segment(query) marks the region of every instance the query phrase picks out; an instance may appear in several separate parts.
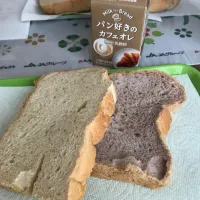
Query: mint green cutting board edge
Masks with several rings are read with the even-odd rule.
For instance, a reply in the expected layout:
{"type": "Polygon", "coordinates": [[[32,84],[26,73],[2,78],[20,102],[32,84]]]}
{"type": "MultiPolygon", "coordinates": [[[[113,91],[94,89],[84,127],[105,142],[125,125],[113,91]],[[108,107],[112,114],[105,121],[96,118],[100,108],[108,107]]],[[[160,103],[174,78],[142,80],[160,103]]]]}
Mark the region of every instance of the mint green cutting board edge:
{"type": "MultiPolygon", "coordinates": [[[[199,94],[200,96],[200,72],[194,68],[190,66],[181,64],[171,64],[169,65],[152,66],[144,67],[129,68],[117,69],[113,69],[109,70],[109,73],[124,71],[127,72],[139,70],[155,70],[162,71],[170,75],[175,75],[188,74],[192,82],[199,94]]],[[[20,78],[4,79],[0,79],[0,86],[6,87],[11,86],[34,86],[34,82],[40,77],[23,77],[25,78],[20,78]]]]}

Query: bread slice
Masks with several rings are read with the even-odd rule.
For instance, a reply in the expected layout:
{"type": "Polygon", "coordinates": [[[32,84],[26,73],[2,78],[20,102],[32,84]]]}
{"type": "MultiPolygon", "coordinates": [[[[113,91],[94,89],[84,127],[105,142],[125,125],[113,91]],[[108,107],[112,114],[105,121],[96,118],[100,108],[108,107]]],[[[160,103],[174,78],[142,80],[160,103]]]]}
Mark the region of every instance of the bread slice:
{"type": "Polygon", "coordinates": [[[154,189],[167,185],[169,182],[172,166],[172,158],[169,150],[162,137],[166,135],[169,130],[171,122],[171,117],[169,110],[173,105],[177,106],[185,101],[185,90],[175,79],[162,72],[156,71],[139,71],[131,73],[116,73],[111,75],[111,78],[115,86],[117,95],[117,101],[114,114],[111,118],[111,122],[103,139],[96,145],[97,151],[96,164],[91,175],[100,178],[117,180],[127,182],[131,182],[154,189]]]}
{"type": "Polygon", "coordinates": [[[72,13],[76,13],[90,11],[91,7],[91,0],[39,0],[39,4],[43,11],[48,14],[57,14],[72,13]]]}
{"type": "Polygon", "coordinates": [[[150,12],[155,13],[153,12],[158,12],[174,9],[180,2],[180,0],[166,0],[162,1],[158,0],[151,0],[150,7],[150,12]]]}
{"type": "Polygon", "coordinates": [[[48,200],[79,200],[84,194],[86,180],[90,174],[95,163],[96,150],[94,146],[103,136],[109,123],[110,117],[114,111],[114,105],[115,93],[112,81],[110,80],[106,70],[101,68],[91,68],[69,71],[52,73],[41,78],[36,84],[36,88],[26,101],[17,119],[9,127],[3,136],[0,141],[0,182],[1,186],[11,189],[22,194],[35,196],[41,199],[48,200]]]}

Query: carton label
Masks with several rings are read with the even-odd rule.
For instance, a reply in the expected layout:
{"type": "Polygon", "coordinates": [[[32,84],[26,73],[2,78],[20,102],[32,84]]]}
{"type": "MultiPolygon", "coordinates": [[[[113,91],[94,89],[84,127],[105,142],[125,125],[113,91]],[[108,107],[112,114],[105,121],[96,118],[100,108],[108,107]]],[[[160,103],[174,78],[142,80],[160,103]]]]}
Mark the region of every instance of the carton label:
{"type": "Polygon", "coordinates": [[[142,44],[144,32],[144,27],[146,16],[146,7],[147,3],[141,7],[136,6],[136,0],[126,2],[121,0],[115,1],[115,2],[107,0],[108,1],[104,1],[92,0],[92,24],[93,46],[93,63],[96,65],[102,65],[106,67],[132,67],[137,65],[140,57],[140,52],[142,44]]]}

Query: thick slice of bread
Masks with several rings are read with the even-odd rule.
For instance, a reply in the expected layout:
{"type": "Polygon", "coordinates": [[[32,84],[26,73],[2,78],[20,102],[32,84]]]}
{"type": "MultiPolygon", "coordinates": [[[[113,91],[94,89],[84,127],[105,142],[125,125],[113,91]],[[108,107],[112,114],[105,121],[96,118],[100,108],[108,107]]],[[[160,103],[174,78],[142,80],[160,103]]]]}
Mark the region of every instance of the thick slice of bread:
{"type": "Polygon", "coordinates": [[[95,163],[96,150],[94,146],[103,137],[110,120],[110,116],[114,113],[115,92],[112,81],[109,78],[106,70],[101,68],[85,69],[52,73],[43,77],[37,82],[36,87],[32,94],[27,99],[17,119],[9,127],[3,136],[0,141],[0,182],[1,186],[11,189],[17,192],[38,197],[38,198],[47,200],[80,200],[84,193],[86,180],[90,174],[95,163]]]}
{"type": "Polygon", "coordinates": [[[150,12],[159,12],[173,9],[174,8],[180,3],[180,0],[161,0],[163,1],[159,0],[151,0],[150,7],[150,12]]]}
{"type": "Polygon", "coordinates": [[[103,139],[96,145],[97,151],[96,164],[91,175],[101,178],[117,180],[127,182],[133,182],[153,189],[167,185],[169,182],[172,166],[172,158],[169,150],[162,138],[169,130],[171,122],[171,116],[169,112],[170,105],[178,105],[184,102],[185,98],[185,89],[174,78],[169,76],[162,72],[154,71],[138,71],[133,73],[120,73],[112,74],[111,77],[115,85],[117,96],[117,101],[114,115],[111,118],[111,122],[103,139]]]}
{"type": "Polygon", "coordinates": [[[40,6],[45,13],[50,14],[57,14],[72,13],[76,13],[90,11],[91,7],[91,0],[39,0],[39,2],[40,6]]]}

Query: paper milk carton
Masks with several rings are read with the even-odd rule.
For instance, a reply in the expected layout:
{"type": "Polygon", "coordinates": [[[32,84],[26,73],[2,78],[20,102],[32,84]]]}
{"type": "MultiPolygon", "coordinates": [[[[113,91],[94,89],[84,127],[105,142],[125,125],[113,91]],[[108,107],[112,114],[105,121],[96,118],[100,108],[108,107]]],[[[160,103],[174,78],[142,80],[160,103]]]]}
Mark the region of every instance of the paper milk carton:
{"type": "Polygon", "coordinates": [[[92,27],[93,49],[93,64],[106,67],[113,67],[117,68],[126,67],[133,67],[138,65],[139,60],[141,56],[141,52],[146,29],[146,24],[148,15],[149,5],[150,0],[92,0],[91,4],[92,14],[92,27]]]}

